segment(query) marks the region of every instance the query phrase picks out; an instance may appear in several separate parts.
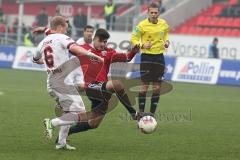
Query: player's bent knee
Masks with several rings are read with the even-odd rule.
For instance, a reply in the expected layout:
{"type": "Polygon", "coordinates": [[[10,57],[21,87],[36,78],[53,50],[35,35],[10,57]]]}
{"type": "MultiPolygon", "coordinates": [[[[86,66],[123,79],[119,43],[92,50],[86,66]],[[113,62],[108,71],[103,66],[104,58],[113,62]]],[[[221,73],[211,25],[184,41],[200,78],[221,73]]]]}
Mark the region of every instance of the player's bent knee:
{"type": "Polygon", "coordinates": [[[122,90],[123,88],[124,90],[124,87],[122,83],[118,80],[114,80],[113,83],[113,88],[118,91],[122,90]]]}

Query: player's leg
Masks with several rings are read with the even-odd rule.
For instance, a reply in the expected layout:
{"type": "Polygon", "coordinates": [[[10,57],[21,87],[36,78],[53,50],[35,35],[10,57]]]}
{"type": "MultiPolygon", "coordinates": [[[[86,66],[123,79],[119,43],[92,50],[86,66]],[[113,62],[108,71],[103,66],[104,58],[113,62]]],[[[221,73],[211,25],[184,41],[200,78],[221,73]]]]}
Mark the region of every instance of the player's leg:
{"type": "Polygon", "coordinates": [[[104,118],[105,116],[106,111],[105,109],[103,110],[102,108],[107,108],[107,103],[93,103],[92,101],[93,109],[89,112],[87,113],[88,117],[87,120],[83,121],[80,122],[74,125],[72,125],[69,131],[69,135],[81,132],[88,131],[88,130],[97,128],[100,124],[104,118]]]}
{"type": "Polygon", "coordinates": [[[141,83],[139,95],[138,99],[139,105],[139,112],[144,112],[145,108],[146,100],[146,96],[148,89],[150,83],[148,82],[141,81],[141,83]]]}
{"type": "Polygon", "coordinates": [[[56,145],[56,149],[59,150],[57,149],[62,149],[75,150],[76,148],[71,146],[67,144],[66,139],[66,138],[68,135],[69,130],[70,126],[71,125],[67,125],[65,126],[61,126],[59,132],[59,137],[58,141],[56,145]]]}
{"type": "Polygon", "coordinates": [[[154,115],[160,98],[160,96],[161,82],[153,82],[153,93],[151,99],[151,101],[150,112],[154,115]]]}
{"type": "Polygon", "coordinates": [[[146,97],[149,86],[150,83],[153,75],[150,73],[151,67],[151,57],[147,54],[142,53],[141,55],[140,72],[141,78],[140,76],[141,82],[141,83],[140,89],[138,97],[139,107],[139,112],[143,112],[145,111],[146,97]]]}
{"type": "Polygon", "coordinates": [[[136,119],[137,113],[137,112],[132,105],[130,101],[128,96],[125,91],[124,88],[123,84],[118,80],[111,80],[106,83],[106,92],[115,93],[116,93],[117,96],[120,101],[128,111],[131,115],[133,119],[136,119]]]}
{"type": "Polygon", "coordinates": [[[111,93],[104,93],[104,96],[103,93],[101,91],[104,87],[105,89],[106,84],[102,83],[92,83],[88,85],[86,89],[86,93],[88,97],[91,102],[92,106],[92,110],[89,112],[88,113],[88,120],[86,121],[82,121],[72,126],[71,127],[69,131],[69,135],[72,134],[80,132],[88,131],[90,129],[94,129],[98,127],[104,118],[107,111],[108,105],[108,101],[111,97],[111,93]]]}
{"type": "Polygon", "coordinates": [[[165,66],[165,62],[163,54],[159,54],[161,55],[155,55],[153,61],[154,63],[152,65],[152,71],[151,71],[153,74],[154,75],[152,80],[153,82],[153,93],[151,99],[150,113],[155,114],[156,110],[160,97],[161,86],[162,78],[164,74],[165,66]]]}

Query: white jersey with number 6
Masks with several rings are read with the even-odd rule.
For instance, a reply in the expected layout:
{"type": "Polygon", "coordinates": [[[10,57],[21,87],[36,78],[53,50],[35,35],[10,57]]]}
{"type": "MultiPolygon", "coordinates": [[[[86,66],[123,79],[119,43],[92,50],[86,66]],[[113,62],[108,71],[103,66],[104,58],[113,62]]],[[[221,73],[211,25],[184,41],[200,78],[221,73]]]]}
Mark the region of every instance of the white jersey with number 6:
{"type": "Polygon", "coordinates": [[[76,57],[70,59],[68,50],[71,45],[75,43],[75,41],[65,35],[61,34],[53,34],[49,35],[41,41],[37,48],[37,53],[32,58],[36,61],[42,58],[45,64],[48,71],[47,88],[49,93],[61,106],[63,111],[70,112],[85,112],[85,107],[81,97],[78,92],[76,88],[73,84],[69,85],[64,82],[67,76],[75,69],[80,66],[78,58],[76,57]]]}
{"type": "Polygon", "coordinates": [[[68,50],[71,45],[75,43],[76,42],[69,37],[63,34],[50,34],[41,41],[38,46],[36,54],[33,56],[34,60],[39,60],[37,59],[43,58],[45,65],[48,70],[53,70],[57,68],[64,63],[69,60],[69,52],[68,50]]]}

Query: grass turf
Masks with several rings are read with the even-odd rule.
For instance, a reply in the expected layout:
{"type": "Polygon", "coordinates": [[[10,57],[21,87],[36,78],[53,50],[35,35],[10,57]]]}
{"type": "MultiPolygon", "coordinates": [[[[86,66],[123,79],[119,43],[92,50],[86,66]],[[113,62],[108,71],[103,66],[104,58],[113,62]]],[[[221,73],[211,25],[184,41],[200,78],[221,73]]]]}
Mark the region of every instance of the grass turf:
{"type": "MultiPolygon", "coordinates": [[[[155,133],[148,135],[143,134],[138,131],[136,126],[136,122],[130,121],[126,111],[120,104],[111,112],[106,117],[98,129],[74,135],[69,138],[70,142],[73,146],[77,147],[77,151],[58,151],[54,150],[54,142],[45,140],[42,120],[46,117],[54,117],[53,107],[54,103],[46,91],[46,75],[44,72],[4,69],[0,69],[0,159],[3,160],[64,160],[87,159],[91,160],[99,159],[110,160],[115,159],[130,160],[184,160],[188,159],[195,160],[238,160],[240,156],[240,115],[240,88],[236,87],[205,85],[198,84],[172,83],[174,87],[173,91],[167,94],[162,96],[157,111],[157,118],[159,125],[158,129],[155,133]]],[[[87,107],[90,102],[86,102],[87,107]]]]}

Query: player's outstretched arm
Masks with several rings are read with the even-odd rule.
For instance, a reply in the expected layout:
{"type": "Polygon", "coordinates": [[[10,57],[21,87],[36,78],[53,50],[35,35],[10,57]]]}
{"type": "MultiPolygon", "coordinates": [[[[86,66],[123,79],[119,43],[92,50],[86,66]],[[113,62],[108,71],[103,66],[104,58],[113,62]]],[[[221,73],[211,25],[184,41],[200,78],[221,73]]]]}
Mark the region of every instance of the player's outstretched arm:
{"type": "Polygon", "coordinates": [[[93,53],[86,50],[80,46],[76,44],[72,45],[71,46],[69,49],[70,52],[74,55],[78,57],[78,56],[85,55],[91,58],[93,58],[99,60],[100,62],[104,62],[104,59],[93,53]]]}
{"type": "Polygon", "coordinates": [[[112,58],[111,63],[120,62],[130,62],[133,58],[139,51],[140,49],[140,45],[135,45],[131,50],[131,51],[126,54],[122,53],[114,54],[112,58]]]}

